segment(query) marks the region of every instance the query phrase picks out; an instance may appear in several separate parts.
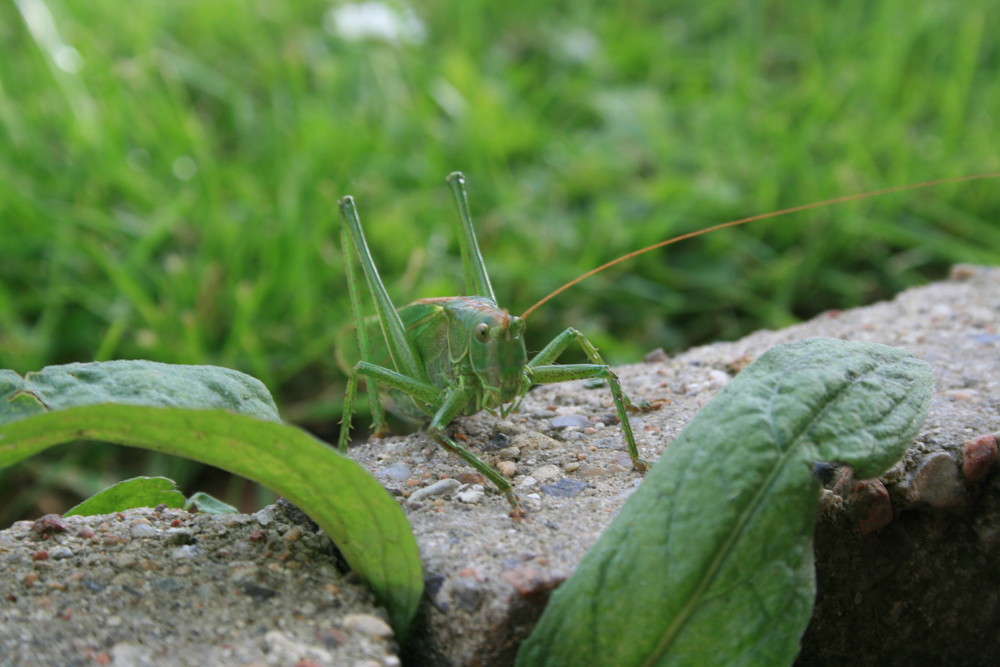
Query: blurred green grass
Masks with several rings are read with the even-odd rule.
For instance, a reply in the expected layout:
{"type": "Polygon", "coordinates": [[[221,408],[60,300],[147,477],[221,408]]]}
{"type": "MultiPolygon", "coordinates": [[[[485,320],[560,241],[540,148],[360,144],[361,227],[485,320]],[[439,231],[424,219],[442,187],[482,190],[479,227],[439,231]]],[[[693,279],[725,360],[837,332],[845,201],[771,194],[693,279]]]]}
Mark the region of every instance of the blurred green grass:
{"type": "MultiPolygon", "coordinates": [[[[988,0],[952,4],[926,0],[855,3],[721,2],[550,3],[458,1],[387,5],[417,22],[406,39],[347,39],[329,2],[140,2],[21,0],[0,6],[0,335],[0,366],[24,372],[57,362],[119,358],[218,364],[255,374],[273,390],[285,415],[331,438],[338,416],[344,381],[333,360],[333,341],[350,315],[337,236],[336,199],[355,195],[375,258],[397,302],[458,293],[461,270],[455,254],[454,211],[443,178],[452,170],[466,171],[481,244],[500,304],[518,312],[575,275],[639,246],[722,221],[835,196],[926,179],[1000,170],[1000,52],[991,26],[1000,25],[1000,6],[988,0]]],[[[953,262],[1000,263],[1000,182],[986,181],[893,195],[732,229],[636,259],[582,283],[530,317],[529,342],[536,350],[566,325],[584,330],[614,364],[635,361],[654,346],[677,349],[876,300],[943,275],[953,262]]],[[[0,520],[34,511],[8,490],[34,484],[30,497],[78,493],[121,477],[121,456],[83,456],[72,474],[55,475],[42,464],[0,476],[0,520]]]]}

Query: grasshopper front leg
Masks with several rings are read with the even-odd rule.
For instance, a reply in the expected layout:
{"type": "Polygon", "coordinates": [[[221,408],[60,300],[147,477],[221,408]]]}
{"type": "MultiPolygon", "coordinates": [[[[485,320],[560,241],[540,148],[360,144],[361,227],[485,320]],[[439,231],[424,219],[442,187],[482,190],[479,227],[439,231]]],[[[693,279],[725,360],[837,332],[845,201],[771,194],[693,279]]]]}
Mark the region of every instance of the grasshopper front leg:
{"type": "MultiPolygon", "coordinates": [[[[445,429],[460,413],[461,409],[470,399],[473,390],[461,387],[453,387],[446,392],[444,399],[427,428],[427,433],[441,446],[459,456],[496,486],[512,506],[511,515],[517,518],[524,515],[523,506],[508,480],[474,454],[457,443],[445,433],[445,429]]],[[[432,385],[406,376],[390,369],[363,361],[357,363],[350,374],[344,405],[344,415],[338,447],[342,452],[346,451],[349,440],[348,434],[353,413],[358,377],[364,375],[373,387],[377,383],[396,390],[424,403],[433,404],[440,396],[440,390],[432,385]]]]}
{"type": "Polygon", "coordinates": [[[584,335],[574,328],[568,328],[555,338],[526,365],[532,382],[538,384],[549,384],[581,379],[600,378],[607,381],[626,443],[627,450],[636,471],[645,472],[650,465],[640,457],[627,413],[628,409],[639,410],[645,407],[636,405],[624,392],[617,377],[599,354],[598,350],[584,335]],[[578,343],[592,363],[560,365],[552,363],[574,342],[578,343]]]}
{"type": "Polygon", "coordinates": [[[470,398],[470,390],[460,387],[454,387],[448,391],[444,401],[428,426],[427,433],[444,448],[458,455],[496,486],[500,490],[511,505],[511,517],[518,518],[523,517],[525,513],[519,498],[508,481],[494,469],[480,459],[474,454],[457,443],[446,434],[445,427],[459,415],[461,408],[470,398]]]}

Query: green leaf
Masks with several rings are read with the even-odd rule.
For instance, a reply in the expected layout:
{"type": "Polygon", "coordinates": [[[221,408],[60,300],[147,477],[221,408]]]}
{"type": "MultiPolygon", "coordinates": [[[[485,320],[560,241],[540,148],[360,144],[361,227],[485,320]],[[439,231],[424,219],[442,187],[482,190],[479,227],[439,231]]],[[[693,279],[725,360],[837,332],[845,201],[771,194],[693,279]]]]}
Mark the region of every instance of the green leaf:
{"type": "Polygon", "coordinates": [[[137,477],[119,482],[95,494],[64,513],[64,516],[78,515],[86,516],[112,513],[139,507],[155,507],[162,504],[175,508],[184,507],[185,499],[173,480],[163,477],[137,477]]]}
{"type": "Polygon", "coordinates": [[[149,449],[200,461],[257,482],[281,494],[311,516],[334,541],[353,570],[370,585],[379,601],[386,607],[401,642],[415,614],[423,588],[421,563],[416,542],[404,513],[377,481],[357,464],[298,428],[222,411],[106,404],[74,407],[24,418],[0,426],[0,468],[9,466],[54,445],[78,439],[90,439],[149,449]]]}
{"type": "Polygon", "coordinates": [[[934,381],[929,366],[903,351],[884,346],[827,339],[812,339],[771,349],[741,373],[712,400],[670,446],[570,578],[554,594],[535,631],[522,646],[517,664],[523,667],[538,665],[668,665],[791,664],[809,619],[815,593],[812,541],[819,484],[812,472],[815,460],[848,463],[860,478],[877,476],[900,458],[925,417],[934,381]]]}
{"type": "Polygon", "coordinates": [[[78,363],[47,367],[22,377],[9,370],[0,370],[0,425],[32,414],[78,406],[108,403],[134,405],[204,409],[217,408],[276,422],[281,421],[272,398],[263,383],[248,375],[229,369],[211,366],[176,365],[140,360],[118,360],[102,362],[78,363]]]}
{"type": "Polygon", "coordinates": [[[189,510],[193,508],[198,511],[207,514],[232,514],[239,513],[238,509],[204,492],[196,492],[184,503],[184,508],[189,510]]]}

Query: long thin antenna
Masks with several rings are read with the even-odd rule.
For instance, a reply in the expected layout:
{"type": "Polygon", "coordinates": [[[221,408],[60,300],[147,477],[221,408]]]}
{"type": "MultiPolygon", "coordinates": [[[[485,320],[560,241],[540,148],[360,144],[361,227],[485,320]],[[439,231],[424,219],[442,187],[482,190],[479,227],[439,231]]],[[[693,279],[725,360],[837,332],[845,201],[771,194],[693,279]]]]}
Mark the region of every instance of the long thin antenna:
{"type": "Polygon", "coordinates": [[[974,175],[939,179],[881,189],[873,191],[843,196],[809,204],[802,205],[731,221],[683,234],[628,253],[595,268],[564,284],[535,303],[521,314],[522,319],[526,318],[539,307],[571,287],[608,268],[637,256],[656,249],[708,233],[758,220],[777,217],[793,213],[885,194],[952,183],[1000,177],[1000,171],[974,175]]]}

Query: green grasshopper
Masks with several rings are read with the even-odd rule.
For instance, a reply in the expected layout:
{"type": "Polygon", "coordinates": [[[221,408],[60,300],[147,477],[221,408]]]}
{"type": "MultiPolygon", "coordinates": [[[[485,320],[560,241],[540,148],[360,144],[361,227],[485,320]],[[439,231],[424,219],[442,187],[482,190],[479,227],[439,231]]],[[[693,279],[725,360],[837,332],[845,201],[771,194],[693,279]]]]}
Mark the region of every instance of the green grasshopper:
{"type": "Polygon", "coordinates": [[[446,449],[456,453],[497,486],[511,504],[515,517],[524,511],[508,480],[445,434],[445,428],[458,416],[472,414],[484,409],[506,415],[517,407],[533,384],[556,383],[578,379],[599,378],[608,381],[628,451],[636,470],[645,471],[648,465],[640,458],[626,410],[639,408],[623,392],[617,378],[583,334],[569,327],[529,361],[524,342],[524,319],[538,307],[579,282],[614,265],[644,253],[703,234],[763,219],[888,193],[999,176],[1000,172],[934,180],[841,197],[731,221],[664,240],[619,257],[579,276],[542,298],[518,317],[498,308],[475,236],[462,175],[456,172],[447,178],[457,204],[462,227],[460,247],[468,296],[421,299],[397,311],[389,298],[370,255],[352,197],[344,197],[340,202],[342,241],[350,296],[362,359],[349,373],[339,449],[346,451],[359,378],[366,376],[376,435],[385,432],[385,415],[377,396],[377,384],[385,386],[404,414],[429,421],[428,434],[446,449]],[[359,261],[376,310],[376,318],[362,319],[360,277],[352,258],[359,261]],[[588,364],[557,365],[555,360],[575,341],[592,361],[588,364]],[[392,368],[376,364],[375,346],[384,342],[392,368]]]}
{"type": "Polygon", "coordinates": [[[514,517],[523,514],[522,506],[510,483],[499,473],[450,437],[444,429],[457,417],[487,410],[505,416],[515,408],[533,385],[596,378],[604,379],[609,385],[629,455],[636,470],[645,471],[648,465],[640,458],[627,411],[640,409],[623,391],[617,378],[592,344],[577,329],[567,328],[529,361],[524,340],[524,320],[498,307],[473,228],[463,176],[456,171],[447,177],[458,208],[461,225],[460,246],[467,296],[426,298],[397,309],[390,300],[368,248],[352,196],[340,199],[342,245],[352,311],[355,321],[361,359],[350,372],[344,403],[344,413],[338,447],[344,452],[347,448],[359,377],[366,377],[376,435],[385,431],[385,415],[377,394],[379,384],[384,387],[404,414],[429,421],[427,432],[439,445],[461,457],[497,487],[511,504],[514,517]],[[578,344],[592,363],[558,365],[555,360],[572,344],[578,344]],[[360,266],[375,309],[375,320],[361,318],[361,280],[354,259],[360,266]],[[387,349],[391,367],[376,363],[375,351],[379,336],[387,349]]]}

